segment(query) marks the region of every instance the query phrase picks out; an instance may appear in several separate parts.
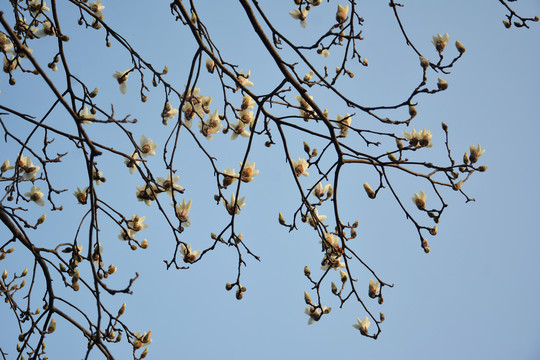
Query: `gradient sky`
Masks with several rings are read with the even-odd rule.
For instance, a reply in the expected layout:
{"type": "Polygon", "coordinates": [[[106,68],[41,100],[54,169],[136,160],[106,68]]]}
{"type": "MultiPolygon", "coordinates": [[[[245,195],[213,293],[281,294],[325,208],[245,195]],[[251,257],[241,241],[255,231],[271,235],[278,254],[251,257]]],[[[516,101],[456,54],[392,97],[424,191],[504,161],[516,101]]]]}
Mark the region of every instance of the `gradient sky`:
{"type": "MultiPolygon", "coordinates": [[[[368,298],[374,312],[383,311],[387,317],[377,341],[362,337],[351,325],[366,315],[359,305],[349,302],[342,309],[326,294],[333,313],[308,327],[303,292],[309,289],[302,272],[305,264],[317,273],[321,255],[313,233],[306,225],[291,234],[277,223],[278,211],[290,217],[299,205],[280,145],[265,149],[263,139],[256,140],[251,158],[261,171],[255,181],[244,187],[247,204],[237,221],[251,250],[262,257],[260,263],[250,258],[242,276],[247,291],[241,302],[225,290],[225,282],[234,282],[236,261],[233,249],[220,248],[187,271],[165,271],[163,259],[169,259],[174,243],[154,210],[135,200],[134,187],[141,184],[114,158],[100,159],[107,182],[96,189],[116,204],[125,204],[125,211],[147,215],[149,250],[132,252],[115,238],[118,231],[104,220],[102,224],[103,247],[118,256],[116,282],[120,287],[137,270],[141,275],[133,287],[133,297],[106,299],[114,308],[127,301],[126,317],[134,330],[154,331],[149,357],[203,359],[347,358],[396,359],[540,359],[540,304],[538,212],[540,175],[536,151],[540,111],[539,23],[529,29],[503,28],[504,8],[498,2],[462,1],[409,1],[399,11],[408,35],[423,54],[433,61],[438,58],[430,37],[438,33],[451,35],[447,52],[455,54],[454,41],[459,39],[468,50],[446,78],[450,88],[434,96],[419,97],[418,114],[411,127],[431,129],[434,135],[433,153],[443,159],[441,120],[449,125],[451,145],[457,160],[471,145],[480,143],[486,151],[480,162],[489,166],[487,173],[477,173],[463,187],[477,201],[468,203],[456,193],[446,193],[449,205],[439,224],[439,235],[430,238],[431,254],[423,254],[415,231],[386,191],[374,201],[368,200],[360,184],[375,181],[375,175],[360,166],[343,172],[343,210],[351,221],[360,220],[356,249],[386,282],[395,284],[394,289],[386,289],[383,306],[368,298]]],[[[401,102],[419,80],[418,56],[406,45],[387,2],[359,1],[360,13],[365,19],[361,54],[369,59],[370,67],[357,69],[354,79],[344,79],[343,89],[367,106],[401,102]]],[[[77,15],[71,8],[66,14],[64,30],[73,39],[66,46],[75,74],[100,88],[98,99],[104,107],[114,102],[116,114],[131,114],[140,121],[131,127],[136,139],[142,133],[163,145],[167,129],[161,125],[162,90],[153,91],[147,104],[139,102],[135,76],[128,82],[128,94],[121,96],[111,74],[130,67],[129,55],[117,45],[105,49],[103,33],[85,32],[76,25],[77,15]]],[[[185,28],[171,17],[166,0],[151,5],[138,0],[125,7],[104,0],[106,20],[133,45],[136,50],[158,68],[169,65],[169,80],[182,89],[194,46],[185,28]]],[[[198,11],[225,58],[251,72],[255,91],[263,92],[277,85],[277,69],[249,31],[241,7],[233,2],[204,2],[198,11]]],[[[226,224],[222,206],[211,203],[215,188],[207,161],[187,143],[177,162],[187,199],[193,198],[192,225],[186,234],[196,250],[212,244],[208,234],[226,224]]],[[[48,244],[71,239],[84,210],[75,206],[71,193],[84,184],[74,146],[68,145],[71,154],[57,171],[56,181],[70,190],[61,197],[67,212],[50,214],[38,237],[48,244]]],[[[294,2],[261,2],[277,26],[294,39],[312,38],[328,16],[333,17],[336,5],[324,3],[310,13],[306,30],[288,15],[294,2]]],[[[0,101],[8,107],[42,109],[49,103],[34,80],[18,79],[17,86],[9,87],[4,73],[0,77],[0,101]]],[[[72,328],[58,320],[58,331],[46,341],[50,358],[60,358],[59,352],[79,359],[86,348],[72,328]]],[[[221,167],[237,167],[246,139],[238,139],[238,144],[217,136],[208,148],[219,155],[221,167]]],[[[96,124],[89,126],[89,133],[126,150],[126,142],[96,124]]],[[[540,15],[540,2],[521,0],[514,6],[522,16],[540,15]]],[[[405,200],[426,185],[404,177],[400,193],[405,200]]],[[[14,351],[14,331],[3,323],[0,327],[0,345],[14,351]]],[[[330,98],[320,103],[333,116],[350,111],[330,98]]],[[[302,139],[291,133],[292,153],[302,157],[302,139]]],[[[317,58],[315,63],[335,69],[337,52],[326,59],[317,58]]],[[[22,252],[0,264],[0,270],[24,261],[22,252]]],[[[0,142],[0,162],[18,151],[0,142]]],[[[202,94],[214,95],[213,82],[203,79],[200,85],[202,94]]],[[[367,294],[368,273],[359,279],[367,294]]],[[[158,177],[164,173],[156,160],[154,169],[158,177]]],[[[54,121],[68,121],[64,113],[54,121]]],[[[3,305],[0,319],[9,314],[3,305]]],[[[102,358],[96,351],[91,359],[102,358]]],[[[358,121],[368,121],[361,113],[358,121]]]]}

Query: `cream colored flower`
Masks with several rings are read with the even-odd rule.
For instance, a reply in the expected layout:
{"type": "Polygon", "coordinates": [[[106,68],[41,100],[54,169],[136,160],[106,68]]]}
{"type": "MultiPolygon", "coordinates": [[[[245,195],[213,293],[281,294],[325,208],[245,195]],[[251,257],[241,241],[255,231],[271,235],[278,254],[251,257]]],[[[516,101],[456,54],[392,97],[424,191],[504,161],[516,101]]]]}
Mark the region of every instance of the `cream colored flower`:
{"type": "Polygon", "coordinates": [[[306,220],[308,224],[315,228],[318,224],[323,222],[327,217],[326,215],[320,215],[318,214],[318,210],[316,207],[313,211],[313,216],[311,212],[308,212],[306,216],[306,220]]]}
{"type": "Polygon", "coordinates": [[[201,251],[199,250],[192,251],[192,249],[190,243],[186,248],[186,245],[182,243],[180,247],[180,251],[182,255],[184,262],[188,263],[192,263],[194,262],[201,251]]]}
{"type": "Polygon", "coordinates": [[[36,176],[38,171],[39,171],[40,167],[33,164],[32,160],[29,156],[24,158],[21,154],[19,161],[19,166],[23,171],[22,175],[25,180],[31,180],[35,179],[36,176]]]}
{"type": "Polygon", "coordinates": [[[147,206],[150,206],[152,201],[156,200],[156,197],[157,189],[154,189],[147,186],[136,186],[136,196],[139,202],[140,201],[144,201],[147,206]]]}
{"type": "Polygon", "coordinates": [[[243,86],[250,87],[254,85],[249,79],[250,75],[251,75],[251,71],[248,71],[245,75],[242,69],[237,77],[238,82],[243,86]]]}
{"type": "Polygon", "coordinates": [[[424,129],[418,132],[417,133],[415,129],[414,128],[412,132],[408,132],[404,131],[402,132],[406,139],[409,140],[410,145],[416,147],[425,147],[429,148],[432,147],[431,139],[432,137],[431,132],[428,130],[424,129]]]}
{"type": "Polygon", "coordinates": [[[311,71],[305,75],[303,79],[303,81],[307,82],[311,80],[315,73],[313,72],[315,71],[311,71]]]}
{"type": "Polygon", "coordinates": [[[371,278],[369,282],[369,286],[368,293],[369,297],[374,298],[376,297],[380,290],[380,285],[379,281],[374,282],[371,278]]]}
{"type": "Polygon", "coordinates": [[[357,324],[353,324],[352,326],[360,331],[362,335],[368,335],[368,330],[371,323],[370,322],[368,318],[369,317],[365,317],[361,322],[359,318],[356,318],[357,322],[357,324]]]}
{"type": "Polygon", "coordinates": [[[81,189],[78,187],[77,186],[77,191],[72,194],[77,198],[78,203],[84,205],[87,203],[88,191],[88,187],[81,189]]]}
{"type": "Polygon", "coordinates": [[[180,176],[174,176],[171,181],[171,174],[169,173],[166,178],[158,177],[156,179],[158,185],[162,187],[164,191],[166,191],[168,196],[171,197],[173,196],[173,191],[183,193],[184,189],[182,186],[178,185],[179,177],[180,176]]]}
{"type": "Polygon", "coordinates": [[[319,321],[322,315],[322,313],[320,309],[315,307],[316,306],[307,306],[305,310],[305,314],[309,316],[308,325],[310,325],[317,321],[319,321]]]}
{"type": "Polygon", "coordinates": [[[137,215],[133,215],[131,219],[131,220],[128,221],[128,228],[136,232],[143,230],[149,227],[149,225],[143,223],[146,217],[144,216],[140,217],[137,215]]]}
{"type": "Polygon", "coordinates": [[[241,107],[242,111],[243,110],[253,109],[256,103],[250,95],[246,94],[243,96],[241,107]]]}
{"type": "Polygon", "coordinates": [[[233,183],[238,180],[239,176],[239,174],[236,174],[234,168],[231,171],[228,166],[227,168],[224,172],[223,183],[223,187],[226,188],[233,183]]]}
{"type": "Polygon", "coordinates": [[[119,85],[121,93],[124,94],[127,92],[127,87],[126,83],[128,79],[129,75],[131,69],[129,69],[123,72],[117,71],[116,71],[114,75],[112,77],[116,79],[119,85]]]}
{"type": "Polygon", "coordinates": [[[213,73],[214,71],[215,65],[214,61],[210,58],[206,58],[205,64],[206,68],[209,73],[213,73]]]}
{"type": "Polygon", "coordinates": [[[39,29],[41,30],[35,32],[34,35],[39,38],[45,37],[48,36],[54,36],[56,32],[55,33],[55,28],[54,28],[49,20],[44,20],[42,23],[42,29],[39,29]]]}
{"type": "Polygon", "coordinates": [[[11,41],[9,39],[4,33],[0,32],[0,51],[2,51],[6,53],[12,49],[13,45],[11,41]]]}
{"type": "Polygon", "coordinates": [[[132,159],[128,158],[125,158],[124,163],[129,169],[130,173],[131,174],[132,174],[136,171],[137,167],[138,163],[139,165],[140,160],[136,159],[138,158],[138,154],[139,153],[135,152],[131,155],[132,159]]]}
{"type": "Polygon", "coordinates": [[[25,193],[24,196],[29,197],[31,201],[35,203],[40,206],[44,206],[45,202],[42,197],[43,197],[43,193],[42,193],[40,188],[33,185],[31,188],[30,192],[25,193]]]}
{"type": "MultiPolygon", "coordinates": [[[[255,170],[255,162],[250,163],[250,162],[246,160],[246,162],[242,171],[241,177],[242,181],[247,182],[251,182],[255,176],[259,174],[259,170],[255,170]]],[[[242,168],[242,162],[239,162],[239,163],[242,168]]]]}
{"type": "Polygon", "coordinates": [[[167,125],[169,119],[173,119],[178,113],[178,109],[173,108],[171,104],[167,102],[164,107],[161,115],[162,117],[162,121],[164,125],[167,125]]]}
{"type": "Polygon", "coordinates": [[[449,42],[449,35],[450,34],[446,33],[444,35],[438,34],[437,35],[432,37],[432,42],[438,52],[441,53],[449,42]]]}
{"type": "MultiPolygon", "coordinates": [[[[176,216],[180,221],[182,226],[187,227],[191,226],[190,225],[190,218],[188,215],[189,212],[192,204],[192,200],[191,200],[187,203],[186,204],[185,199],[183,199],[182,203],[178,203],[175,208],[176,216]]],[[[170,205],[173,206],[173,204],[170,205]]]]}
{"type": "Polygon", "coordinates": [[[9,59],[5,56],[3,58],[3,71],[6,73],[10,73],[16,69],[18,68],[19,62],[18,58],[15,58],[12,54],[9,59]]]}
{"type": "Polygon", "coordinates": [[[208,140],[212,140],[213,136],[213,134],[218,134],[222,126],[217,109],[213,114],[210,115],[208,121],[206,122],[202,121],[199,121],[199,127],[200,131],[208,140]]]}
{"type": "Polygon", "coordinates": [[[340,134],[338,135],[345,138],[348,134],[349,129],[351,122],[351,117],[348,113],[344,116],[340,115],[337,115],[336,120],[340,129],[340,134]]]}
{"type": "Polygon", "coordinates": [[[50,10],[46,5],[45,1],[43,0],[31,0],[28,4],[28,9],[31,13],[33,17],[38,17],[42,15],[42,12],[46,11],[50,11],[50,10]]]}
{"type": "Polygon", "coordinates": [[[292,160],[292,165],[296,175],[298,177],[301,175],[305,176],[309,176],[309,173],[306,171],[309,166],[308,162],[303,158],[299,158],[298,161],[292,160]]]}
{"type": "Polygon", "coordinates": [[[236,214],[240,214],[240,209],[246,205],[244,199],[245,201],[245,196],[239,199],[238,200],[234,193],[232,193],[230,202],[228,202],[224,199],[222,200],[225,207],[230,215],[236,214]],[[236,207],[235,205],[236,202],[236,207]]]}
{"type": "Polygon", "coordinates": [[[483,155],[485,152],[485,150],[482,150],[480,144],[478,144],[475,148],[472,144],[470,147],[470,154],[469,158],[471,163],[472,164],[476,163],[479,157],[483,155]]]}
{"type": "Polygon", "coordinates": [[[150,331],[147,333],[145,332],[141,334],[138,330],[137,332],[134,333],[135,338],[139,341],[141,342],[141,347],[143,346],[147,346],[152,343],[151,335],[151,331],[150,331]]]}
{"type": "Polygon", "coordinates": [[[235,140],[239,135],[243,137],[248,137],[250,136],[250,132],[245,129],[248,125],[239,120],[235,126],[234,124],[232,131],[231,140],[235,140]]]}
{"type": "Polygon", "coordinates": [[[97,16],[101,15],[102,10],[106,7],[102,5],[101,0],[97,0],[95,1],[88,4],[88,5],[91,11],[93,11],[97,16]]]}
{"type": "Polygon", "coordinates": [[[124,241],[133,240],[136,234],[136,232],[129,228],[125,230],[123,229],[121,230],[119,236],[118,234],[118,239],[124,241]]]}
{"type": "Polygon", "coordinates": [[[419,208],[417,209],[423,210],[426,208],[425,207],[427,196],[423,190],[422,190],[418,193],[414,193],[414,195],[412,198],[413,203],[419,208]]]}
{"type": "Polygon", "coordinates": [[[301,28],[306,28],[307,24],[306,18],[307,20],[308,11],[306,7],[305,7],[300,10],[298,8],[293,10],[289,12],[290,16],[295,19],[300,20],[300,25],[303,27],[301,28]]]}
{"type": "Polygon", "coordinates": [[[313,196],[314,196],[320,199],[324,197],[326,192],[328,191],[330,192],[328,193],[333,192],[332,188],[330,184],[328,184],[323,187],[321,182],[320,182],[314,187],[313,192],[313,196]]]}
{"type": "Polygon", "coordinates": [[[145,158],[151,155],[151,156],[155,155],[155,150],[157,149],[158,145],[158,144],[153,142],[152,139],[148,138],[144,135],[141,135],[140,140],[140,145],[139,145],[141,152],[141,156],[145,158]]]}
{"type": "Polygon", "coordinates": [[[89,112],[88,107],[85,106],[82,112],[79,113],[79,118],[82,124],[90,124],[93,122],[90,120],[94,120],[96,115],[89,112]]]}

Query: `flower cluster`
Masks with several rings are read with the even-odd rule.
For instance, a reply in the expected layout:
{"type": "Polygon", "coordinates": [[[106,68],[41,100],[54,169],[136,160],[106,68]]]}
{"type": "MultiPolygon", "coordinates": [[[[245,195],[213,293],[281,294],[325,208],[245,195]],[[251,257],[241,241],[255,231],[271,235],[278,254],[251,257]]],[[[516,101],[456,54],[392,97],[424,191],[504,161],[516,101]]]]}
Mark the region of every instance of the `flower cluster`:
{"type": "Polygon", "coordinates": [[[409,142],[410,145],[414,147],[425,147],[429,148],[432,147],[431,140],[432,136],[430,131],[425,129],[417,132],[414,128],[412,132],[408,132],[404,131],[402,132],[405,137],[409,142]]]}

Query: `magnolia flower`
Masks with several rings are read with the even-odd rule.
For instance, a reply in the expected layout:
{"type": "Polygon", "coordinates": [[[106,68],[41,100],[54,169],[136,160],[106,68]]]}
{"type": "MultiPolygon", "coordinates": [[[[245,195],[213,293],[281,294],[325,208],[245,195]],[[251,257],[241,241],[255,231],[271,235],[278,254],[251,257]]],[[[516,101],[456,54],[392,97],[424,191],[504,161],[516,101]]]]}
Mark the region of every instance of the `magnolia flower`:
{"type": "Polygon", "coordinates": [[[133,215],[131,219],[131,220],[128,221],[128,228],[136,232],[143,230],[149,227],[149,225],[145,224],[143,224],[144,219],[145,221],[145,216],[141,217],[137,215],[133,215]]]}
{"type": "Polygon", "coordinates": [[[19,60],[12,55],[11,55],[9,59],[5,56],[3,58],[3,71],[6,73],[10,73],[16,69],[17,68],[19,64],[19,60]]]}
{"type": "Polygon", "coordinates": [[[368,293],[369,297],[374,298],[376,297],[380,289],[380,285],[379,281],[376,281],[376,282],[371,279],[370,278],[369,284],[369,288],[368,293]]]}
{"type": "Polygon", "coordinates": [[[152,201],[156,200],[156,196],[157,190],[147,186],[136,186],[136,191],[137,189],[136,196],[139,202],[140,201],[144,201],[147,206],[150,206],[152,201]]]}
{"type": "Polygon", "coordinates": [[[357,322],[357,324],[353,324],[352,326],[357,329],[359,330],[362,335],[368,335],[368,330],[371,323],[370,322],[368,318],[369,317],[365,317],[363,321],[359,321],[361,320],[358,318],[356,318],[357,322]]]}
{"type": "Polygon", "coordinates": [[[301,11],[298,9],[293,9],[295,10],[289,12],[290,16],[295,19],[300,20],[300,25],[303,27],[301,28],[306,28],[307,25],[306,18],[307,20],[308,10],[305,6],[301,11]]]}
{"type": "Polygon", "coordinates": [[[328,217],[325,215],[320,215],[319,216],[318,211],[316,207],[313,211],[313,216],[311,212],[308,212],[306,216],[306,220],[308,224],[315,228],[316,228],[317,224],[321,223],[328,217]]]}
{"type": "Polygon", "coordinates": [[[239,199],[238,200],[234,193],[232,193],[230,202],[228,202],[224,199],[222,200],[224,205],[229,213],[231,215],[240,213],[240,209],[246,205],[244,199],[245,201],[245,196],[239,199]]]}
{"type": "MultiPolygon", "coordinates": [[[[309,104],[302,96],[296,94],[295,99],[299,102],[300,112],[300,116],[304,118],[304,120],[308,121],[310,117],[311,117],[313,113],[312,108],[309,104]]],[[[309,96],[310,99],[313,100],[313,96],[309,96]]]]}
{"type": "Polygon", "coordinates": [[[144,346],[146,346],[152,343],[152,339],[150,338],[151,334],[151,330],[147,333],[145,332],[141,334],[138,330],[137,332],[134,333],[135,338],[141,342],[141,347],[144,346]]]}
{"type": "Polygon", "coordinates": [[[141,156],[145,158],[149,156],[150,155],[155,155],[155,151],[158,146],[158,144],[153,142],[152,139],[145,137],[147,136],[141,135],[140,140],[140,144],[139,146],[141,150],[141,156]]]}
{"type": "Polygon", "coordinates": [[[132,174],[136,171],[137,166],[140,161],[141,160],[137,160],[138,156],[138,152],[134,152],[131,156],[132,159],[129,158],[125,158],[124,163],[129,169],[131,175],[132,174]]]}
{"type": "Polygon", "coordinates": [[[114,75],[111,76],[116,79],[119,85],[121,93],[125,94],[127,90],[127,87],[126,82],[127,82],[130,71],[130,69],[127,70],[123,72],[117,71],[116,71],[114,75]]]}
{"type": "Polygon", "coordinates": [[[238,113],[238,117],[243,123],[247,124],[251,124],[253,121],[254,120],[253,115],[253,111],[249,110],[243,110],[238,113]]]}
{"type": "MultiPolygon", "coordinates": [[[[183,199],[182,204],[178,203],[175,208],[176,215],[177,217],[181,222],[182,226],[189,227],[190,225],[190,217],[186,215],[189,213],[191,207],[192,201],[191,199],[187,204],[185,201],[185,199],[183,199]]],[[[173,206],[173,204],[170,205],[173,206]]]]}
{"type": "Polygon", "coordinates": [[[321,51],[320,54],[322,57],[326,58],[330,56],[330,52],[326,49],[325,49],[321,51]]]}
{"type": "Polygon", "coordinates": [[[320,182],[314,187],[313,192],[313,196],[314,196],[320,199],[324,197],[326,192],[329,191],[329,195],[332,191],[333,192],[331,185],[329,184],[323,187],[321,182],[320,182]]]}
{"type": "Polygon", "coordinates": [[[82,112],[79,113],[79,118],[82,124],[90,124],[93,122],[89,120],[94,120],[96,115],[89,112],[88,107],[85,106],[82,112]]]}
{"type": "Polygon", "coordinates": [[[230,170],[228,166],[227,168],[224,172],[223,183],[223,187],[226,188],[237,180],[238,180],[239,175],[235,173],[235,171],[234,169],[230,170]]]}
{"type": "Polygon", "coordinates": [[[78,187],[77,186],[77,191],[72,194],[77,198],[79,204],[85,205],[87,203],[88,191],[88,187],[81,189],[78,187]]]}
{"type": "Polygon", "coordinates": [[[43,0],[31,0],[28,4],[28,9],[31,13],[33,17],[39,17],[43,11],[50,11],[50,10],[46,5],[45,1],[43,0]]]}
{"type": "Polygon", "coordinates": [[[19,161],[19,166],[23,171],[23,178],[26,180],[34,180],[38,171],[39,171],[40,167],[34,165],[30,157],[23,157],[21,154],[19,161]]]}
{"type": "Polygon", "coordinates": [[[213,136],[213,134],[218,134],[222,126],[217,109],[214,113],[210,115],[208,120],[209,121],[205,122],[201,120],[198,125],[199,125],[200,132],[209,140],[212,140],[213,136]]]}
{"type": "Polygon", "coordinates": [[[184,190],[183,186],[178,185],[179,177],[180,176],[174,176],[171,182],[171,174],[169,173],[166,178],[158,177],[156,179],[158,184],[162,187],[164,191],[166,191],[168,196],[171,197],[173,196],[173,191],[182,193],[184,190]]]}
{"type": "Polygon", "coordinates": [[[336,14],[336,21],[341,24],[342,23],[343,23],[347,20],[349,8],[349,5],[347,5],[344,7],[343,7],[339,4],[338,3],[338,8],[336,14]]]}
{"type": "MultiPolygon", "coordinates": [[[[327,248],[328,252],[332,253],[335,250],[340,251],[339,242],[339,238],[330,233],[324,233],[324,239],[325,247],[327,248]]],[[[319,243],[323,243],[320,240],[319,243]]]]}
{"type": "Polygon", "coordinates": [[[163,124],[166,125],[168,124],[168,119],[173,119],[178,113],[178,109],[173,108],[170,103],[167,102],[164,107],[161,115],[163,124]]]}
{"type": "Polygon", "coordinates": [[[465,46],[459,41],[456,41],[455,43],[456,49],[461,53],[459,54],[463,54],[466,50],[465,46]]]}
{"type": "Polygon", "coordinates": [[[481,156],[485,153],[485,150],[482,150],[480,144],[478,144],[475,148],[472,144],[470,147],[470,155],[469,157],[471,164],[474,164],[478,159],[481,156]]]}
{"type": "Polygon", "coordinates": [[[101,185],[102,182],[106,182],[106,178],[104,176],[103,178],[103,173],[95,168],[93,168],[92,171],[92,179],[96,181],[96,185],[101,185]]]}
{"type": "Polygon", "coordinates": [[[250,95],[246,94],[243,96],[241,108],[242,110],[253,109],[253,108],[256,103],[250,95]]]}
{"type": "Polygon", "coordinates": [[[340,260],[342,260],[342,256],[333,254],[334,255],[328,255],[327,253],[323,259],[322,263],[321,270],[325,271],[329,269],[337,270],[341,268],[345,268],[346,264],[340,260]]]}
{"type": "Polygon", "coordinates": [[[193,100],[189,101],[186,101],[183,107],[182,108],[182,112],[183,112],[185,116],[184,123],[189,129],[192,125],[192,121],[195,116],[197,116],[201,119],[205,118],[204,117],[204,110],[202,104],[197,100],[193,100]]]}
{"type": "MultiPolygon", "coordinates": [[[[242,181],[246,182],[250,182],[253,181],[254,176],[258,175],[260,171],[255,169],[255,162],[251,163],[250,162],[246,160],[246,162],[242,171],[241,177],[242,181]]],[[[242,168],[242,162],[239,162],[239,163],[242,168]]]]}
{"type": "Polygon", "coordinates": [[[246,124],[239,120],[236,125],[235,124],[232,130],[231,140],[235,140],[239,135],[243,137],[249,137],[250,135],[249,131],[246,130],[247,124],[246,124]]]}
{"type": "Polygon", "coordinates": [[[340,129],[340,135],[338,136],[345,137],[348,135],[349,128],[351,123],[351,117],[348,113],[344,116],[338,115],[336,116],[336,120],[340,129]]]}
{"type": "Polygon", "coordinates": [[[309,173],[306,171],[309,166],[308,162],[303,158],[299,158],[298,161],[292,160],[292,165],[296,175],[298,177],[301,175],[305,176],[309,176],[309,173]]]}
{"type": "Polygon", "coordinates": [[[25,193],[24,196],[29,197],[31,201],[35,202],[36,204],[40,206],[44,206],[45,202],[42,197],[43,197],[43,193],[42,193],[40,188],[33,185],[31,188],[30,192],[25,193]]]}
{"type": "MultiPolygon", "coordinates": [[[[320,309],[315,307],[316,306],[307,306],[305,310],[305,314],[309,316],[308,325],[312,325],[315,321],[319,321],[322,315],[322,313],[320,309]]],[[[326,306],[322,309],[327,310],[326,306]]]]}
{"type": "Polygon", "coordinates": [[[245,75],[242,69],[237,77],[238,82],[243,86],[250,87],[254,85],[249,79],[251,72],[252,71],[248,71],[245,75]]]}
{"type": "Polygon", "coordinates": [[[438,52],[441,53],[445,48],[449,41],[449,35],[450,34],[446,33],[444,35],[438,34],[436,36],[432,36],[432,42],[438,52]]]}
{"type": "Polygon", "coordinates": [[[95,1],[88,4],[90,5],[88,5],[91,11],[92,11],[97,14],[96,15],[100,16],[101,15],[101,11],[106,7],[102,5],[101,0],[97,0],[95,1]]]}
{"type": "Polygon", "coordinates": [[[313,72],[315,71],[311,71],[305,75],[303,79],[303,81],[307,82],[311,80],[315,73],[313,72]]]}
{"type": "Polygon", "coordinates": [[[12,49],[13,45],[11,41],[9,39],[5,34],[0,32],[0,51],[7,52],[12,49]]]}
{"type": "Polygon", "coordinates": [[[428,68],[430,64],[429,59],[428,61],[425,57],[421,56],[419,57],[421,66],[424,70],[428,68]]]}
{"type": "Polygon", "coordinates": [[[5,160],[0,168],[0,172],[2,173],[8,170],[10,170],[14,168],[13,166],[10,166],[10,163],[8,159],[6,160],[5,160]]]}
{"type": "Polygon", "coordinates": [[[133,240],[136,234],[136,232],[129,228],[125,230],[123,229],[121,230],[119,236],[118,234],[118,239],[124,241],[133,240]]]}
{"type": "Polygon", "coordinates": [[[431,132],[425,129],[422,130],[418,132],[417,133],[415,129],[414,128],[412,132],[406,132],[404,131],[402,132],[405,137],[409,142],[411,146],[420,147],[425,147],[429,148],[432,147],[431,139],[432,137],[431,132]]]}
{"type": "Polygon", "coordinates": [[[48,36],[54,36],[55,34],[55,28],[54,28],[49,20],[44,20],[42,24],[42,29],[34,33],[35,36],[39,38],[45,37],[48,36]]]}
{"type": "Polygon", "coordinates": [[[412,198],[413,203],[419,208],[417,209],[424,210],[425,208],[425,204],[427,197],[427,196],[423,190],[422,190],[418,193],[414,193],[414,195],[412,198]]]}
{"type": "Polygon", "coordinates": [[[184,262],[188,263],[192,263],[194,262],[201,251],[199,250],[192,251],[192,249],[190,243],[186,248],[186,245],[182,243],[180,247],[180,251],[182,255],[184,262]]]}

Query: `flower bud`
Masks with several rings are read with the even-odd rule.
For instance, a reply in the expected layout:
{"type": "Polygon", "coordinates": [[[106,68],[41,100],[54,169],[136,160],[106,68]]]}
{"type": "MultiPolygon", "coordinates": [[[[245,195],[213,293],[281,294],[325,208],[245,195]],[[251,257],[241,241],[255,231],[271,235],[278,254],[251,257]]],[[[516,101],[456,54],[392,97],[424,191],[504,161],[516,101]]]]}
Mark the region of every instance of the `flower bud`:
{"type": "Polygon", "coordinates": [[[429,233],[433,236],[437,235],[438,231],[438,227],[436,226],[432,227],[434,228],[429,229],[429,233]]]}
{"type": "Polygon", "coordinates": [[[333,294],[337,294],[338,293],[338,289],[335,283],[333,282],[331,282],[331,290],[333,294]]]}
{"type": "Polygon", "coordinates": [[[460,180],[460,181],[456,183],[453,185],[453,189],[456,191],[460,190],[463,184],[463,180],[460,180]]]}
{"type": "Polygon", "coordinates": [[[385,315],[381,312],[380,313],[380,322],[384,322],[385,319],[385,315]]]}
{"type": "Polygon", "coordinates": [[[376,196],[375,192],[372,189],[368,183],[367,182],[363,184],[363,186],[369,198],[374,199],[376,196]]]}
{"type": "Polygon", "coordinates": [[[305,75],[303,79],[303,81],[307,82],[311,80],[314,74],[314,73],[315,72],[311,71],[305,75]]]}
{"type": "Polygon", "coordinates": [[[348,277],[347,273],[342,270],[340,270],[340,275],[342,283],[345,283],[348,279],[348,277]]]}
{"type": "Polygon", "coordinates": [[[165,65],[163,70],[162,73],[164,75],[168,73],[168,67],[169,66],[165,65]]]}
{"type": "Polygon", "coordinates": [[[441,124],[444,131],[448,131],[448,125],[444,122],[441,123],[441,124]]]}
{"type": "Polygon", "coordinates": [[[123,315],[123,314],[125,311],[126,307],[126,303],[123,303],[123,304],[120,309],[119,308],[118,315],[116,316],[120,317],[119,316],[123,315]]]}
{"type": "Polygon", "coordinates": [[[411,105],[409,105],[409,116],[410,114],[411,118],[414,118],[417,114],[417,110],[415,106],[411,105]]]}
{"type": "Polygon", "coordinates": [[[308,143],[304,141],[304,143],[303,141],[304,150],[308,155],[310,152],[310,147],[308,143]]]}
{"type": "Polygon", "coordinates": [[[55,318],[52,318],[49,324],[48,329],[47,328],[48,333],[53,333],[55,331],[56,327],[56,323],[54,319],[55,318]]]}
{"type": "Polygon", "coordinates": [[[389,153],[388,156],[389,160],[393,162],[397,162],[397,159],[395,155],[391,153],[389,153]]]}
{"type": "Polygon", "coordinates": [[[227,291],[230,291],[233,287],[234,286],[230,283],[226,283],[226,286],[225,287],[227,291]]]}
{"type": "Polygon", "coordinates": [[[480,172],[484,172],[487,171],[488,167],[487,165],[483,165],[478,168],[478,169],[480,172]]]}
{"type": "Polygon", "coordinates": [[[39,217],[37,221],[37,225],[43,224],[47,216],[48,215],[44,214],[43,215],[39,217]]]}
{"type": "Polygon", "coordinates": [[[143,240],[140,245],[141,248],[143,249],[147,249],[149,245],[148,241],[146,240],[148,239],[143,239],[143,240]]]}
{"type": "Polygon", "coordinates": [[[279,213],[279,217],[278,219],[280,224],[282,225],[286,225],[285,222],[285,220],[281,212],[279,213]]]}
{"type": "Polygon", "coordinates": [[[114,274],[117,270],[116,265],[115,267],[112,263],[110,266],[109,264],[108,271],[106,271],[110,274],[114,274]]]}
{"type": "Polygon", "coordinates": [[[144,351],[141,354],[140,359],[142,359],[146,357],[148,353],[149,348],[147,346],[144,351]]]}
{"type": "Polygon", "coordinates": [[[438,89],[441,91],[446,90],[448,88],[448,84],[444,79],[440,78],[438,78],[438,89]]]}
{"type": "Polygon", "coordinates": [[[25,338],[25,334],[23,333],[21,333],[18,337],[19,342],[23,342],[25,338]]]}
{"type": "Polygon", "coordinates": [[[6,280],[6,279],[8,276],[7,270],[3,270],[5,271],[2,273],[2,280],[6,280]]]}
{"type": "Polygon", "coordinates": [[[455,45],[457,49],[460,53],[461,54],[465,53],[466,49],[464,45],[459,41],[457,41],[456,40],[455,45]]]}
{"type": "Polygon", "coordinates": [[[312,301],[310,295],[306,292],[304,292],[304,299],[306,304],[310,305],[312,301]]]}
{"type": "Polygon", "coordinates": [[[307,265],[304,267],[304,275],[306,276],[310,276],[311,272],[307,265]]]}
{"type": "Polygon", "coordinates": [[[205,66],[206,64],[206,68],[209,73],[213,73],[214,71],[215,65],[214,61],[210,58],[207,58],[206,61],[205,66]]]}
{"type": "Polygon", "coordinates": [[[25,270],[21,273],[21,277],[23,277],[27,275],[28,271],[28,270],[26,267],[25,270]]]}
{"type": "Polygon", "coordinates": [[[95,98],[93,97],[97,96],[98,92],[98,88],[97,87],[88,95],[92,98],[95,98]]]}
{"type": "Polygon", "coordinates": [[[429,67],[430,63],[425,57],[421,56],[420,57],[420,61],[421,67],[425,70],[429,67]]]}
{"type": "Polygon", "coordinates": [[[5,160],[2,165],[0,169],[0,173],[1,171],[2,173],[6,171],[11,168],[10,165],[10,164],[9,160],[5,160]]]}
{"type": "Polygon", "coordinates": [[[503,25],[504,23],[505,28],[507,28],[507,29],[511,27],[511,23],[509,21],[505,20],[503,20],[503,25]]]}

